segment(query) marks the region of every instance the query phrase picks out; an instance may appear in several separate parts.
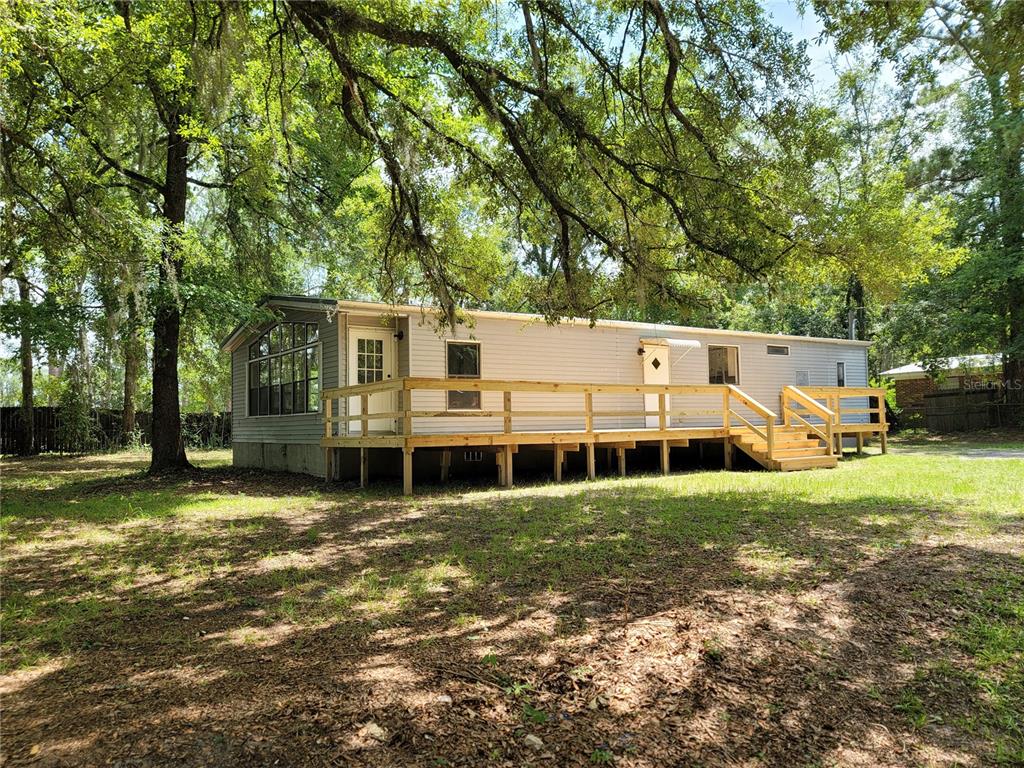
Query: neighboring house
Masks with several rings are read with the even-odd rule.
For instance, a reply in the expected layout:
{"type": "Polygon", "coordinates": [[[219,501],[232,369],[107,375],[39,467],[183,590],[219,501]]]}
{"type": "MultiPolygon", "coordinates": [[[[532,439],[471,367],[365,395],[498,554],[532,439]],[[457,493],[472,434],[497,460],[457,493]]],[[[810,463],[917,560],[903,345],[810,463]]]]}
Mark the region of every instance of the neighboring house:
{"type": "Polygon", "coordinates": [[[492,454],[506,484],[511,480],[511,454],[539,449],[554,451],[556,477],[562,472],[559,456],[581,450],[587,453],[588,474],[593,474],[595,445],[616,452],[623,472],[626,450],[647,445],[660,446],[665,469],[670,448],[705,438],[730,447],[734,444],[767,467],[778,469],[834,465],[834,444],[822,445],[835,431],[861,436],[884,432],[884,416],[867,408],[867,342],[764,334],[609,320],[567,320],[552,326],[536,315],[468,310],[466,324],[439,334],[435,315],[429,308],[273,295],[262,302],[280,321],[236,329],[223,345],[232,355],[233,443],[234,464],[336,477],[355,472],[365,483],[372,448],[374,467],[391,467],[400,458],[409,489],[413,451],[418,449],[417,466],[439,466],[442,470],[492,454]],[[850,412],[833,425],[819,403],[837,404],[840,390],[850,412]],[[791,426],[800,407],[815,426],[791,426]],[[788,394],[789,409],[781,407],[787,386],[805,390],[788,394]],[[816,399],[801,407],[793,399],[809,395],[816,399]]]}
{"type": "Polygon", "coordinates": [[[984,388],[998,383],[1002,377],[1002,359],[1000,354],[976,354],[938,360],[929,366],[917,363],[905,365],[882,372],[881,376],[894,380],[897,406],[902,410],[901,422],[923,416],[926,395],[945,391],[984,388]]]}

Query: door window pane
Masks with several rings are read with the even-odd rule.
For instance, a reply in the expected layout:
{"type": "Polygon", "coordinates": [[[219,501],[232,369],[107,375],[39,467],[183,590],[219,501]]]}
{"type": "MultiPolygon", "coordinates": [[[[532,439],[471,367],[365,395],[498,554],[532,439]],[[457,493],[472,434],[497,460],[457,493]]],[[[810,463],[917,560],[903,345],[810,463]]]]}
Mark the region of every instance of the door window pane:
{"type": "Polygon", "coordinates": [[[382,380],[384,375],[383,339],[359,338],[357,342],[357,383],[371,383],[382,380]]]}

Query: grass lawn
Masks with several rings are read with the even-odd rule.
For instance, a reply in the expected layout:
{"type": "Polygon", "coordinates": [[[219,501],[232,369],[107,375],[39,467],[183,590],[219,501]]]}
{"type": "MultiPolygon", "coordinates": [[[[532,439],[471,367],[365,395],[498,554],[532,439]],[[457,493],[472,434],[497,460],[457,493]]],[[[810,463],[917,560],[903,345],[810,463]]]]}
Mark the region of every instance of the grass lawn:
{"type": "Polygon", "coordinates": [[[3,461],[2,759],[3,765],[405,765],[841,766],[1024,764],[1024,459],[937,452],[912,441],[883,456],[845,460],[837,469],[790,474],[709,472],[519,487],[511,491],[454,489],[403,499],[391,488],[327,492],[311,478],[231,470],[226,451],[192,456],[203,470],[175,480],[148,480],[140,455],[3,461]]]}

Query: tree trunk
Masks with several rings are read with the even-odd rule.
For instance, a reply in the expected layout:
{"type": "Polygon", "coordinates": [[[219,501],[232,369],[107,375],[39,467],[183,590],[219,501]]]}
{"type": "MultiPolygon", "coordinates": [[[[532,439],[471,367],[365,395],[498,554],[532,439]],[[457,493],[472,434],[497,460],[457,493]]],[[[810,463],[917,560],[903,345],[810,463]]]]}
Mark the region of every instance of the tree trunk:
{"type": "Polygon", "coordinates": [[[866,321],[865,292],[863,284],[857,275],[850,275],[848,285],[845,304],[846,316],[843,320],[847,330],[847,338],[864,340],[866,336],[866,321]]]}
{"type": "Polygon", "coordinates": [[[138,300],[133,287],[128,299],[127,329],[124,344],[124,373],[121,430],[121,439],[123,444],[129,440],[136,427],[136,402],[139,370],[142,362],[143,348],[139,333],[138,300]]]}
{"type": "Polygon", "coordinates": [[[180,238],[185,220],[187,193],[187,167],[188,141],[177,131],[177,120],[172,118],[168,139],[166,176],[163,192],[164,242],[154,308],[153,334],[154,338],[152,384],[152,447],[150,473],[155,473],[186,468],[190,466],[186,457],[182,434],[179,395],[178,360],[180,335],[181,311],[177,288],[182,269],[180,238]]]}
{"type": "Polygon", "coordinates": [[[1006,399],[1011,403],[1024,403],[1024,355],[1021,351],[1024,347],[1024,280],[1013,279],[1009,288],[1010,300],[1008,338],[1008,352],[1004,358],[1004,375],[1006,399]]]}
{"type": "Polygon", "coordinates": [[[34,378],[32,348],[31,323],[30,319],[31,309],[30,287],[26,276],[20,275],[17,280],[21,313],[20,322],[20,362],[22,387],[20,413],[20,428],[18,438],[18,454],[24,456],[31,455],[37,452],[34,430],[34,378]]]}
{"type": "MultiPolygon", "coordinates": [[[[1002,244],[1006,259],[1012,264],[1019,264],[1024,257],[1024,183],[1020,173],[1021,155],[1021,140],[1011,137],[1006,152],[1008,158],[1005,164],[1003,186],[1000,197],[1000,211],[1002,218],[1002,244]]],[[[1006,289],[1008,319],[1007,328],[1008,342],[1004,367],[1005,389],[1008,402],[1020,404],[1024,402],[1024,277],[1011,276],[1006,289]]]]}
{"type": "MultiPolygon", "coordinates": [[[[1017,129],[1024,115],[1019,107],[1020,91],[1020,78],[1017,72],[1000,69],[986,77],[992,113],[990,124],[1000,165],[998,216],[1002,254],[1009,264],[1018,265],[1024,254],[1024,180],[1021,175],[1021,164],[1024,159],[1024,143],[1017,129]],[[1006,82],[1010,90],[1009,95],[1003,92],[1003,74],[1010,75],[1006,82]]],[[[1024,403],[1024,278],[1014,275],[1009,277],[1005,289],[1007,320],[1007,345],[1004,350],[1004,376],[1006,399],[1012,403],[1024,403]]]]}

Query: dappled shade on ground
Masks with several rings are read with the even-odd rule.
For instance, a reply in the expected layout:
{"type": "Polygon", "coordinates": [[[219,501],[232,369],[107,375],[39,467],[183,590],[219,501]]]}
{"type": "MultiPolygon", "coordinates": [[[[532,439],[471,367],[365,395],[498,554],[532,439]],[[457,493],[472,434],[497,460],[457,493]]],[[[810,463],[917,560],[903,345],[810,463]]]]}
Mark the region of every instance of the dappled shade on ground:
{"type": "Polygon", "coordinates": [[[1024,759],[1024,563],[1024,462],[894,455],[844,463],[837,470],[790,476],[713,472],[490,491],[443,492],[408,500],[378,492],[328,492],[309,478],[233,471],[207,456],[208,468],[176,480],[145,478],[131,456],[9,462],[4,464],[4,752],[9,764],[240,765],[473,765],[485,764],[796,765],[1008,764],[1024,759]]]}

